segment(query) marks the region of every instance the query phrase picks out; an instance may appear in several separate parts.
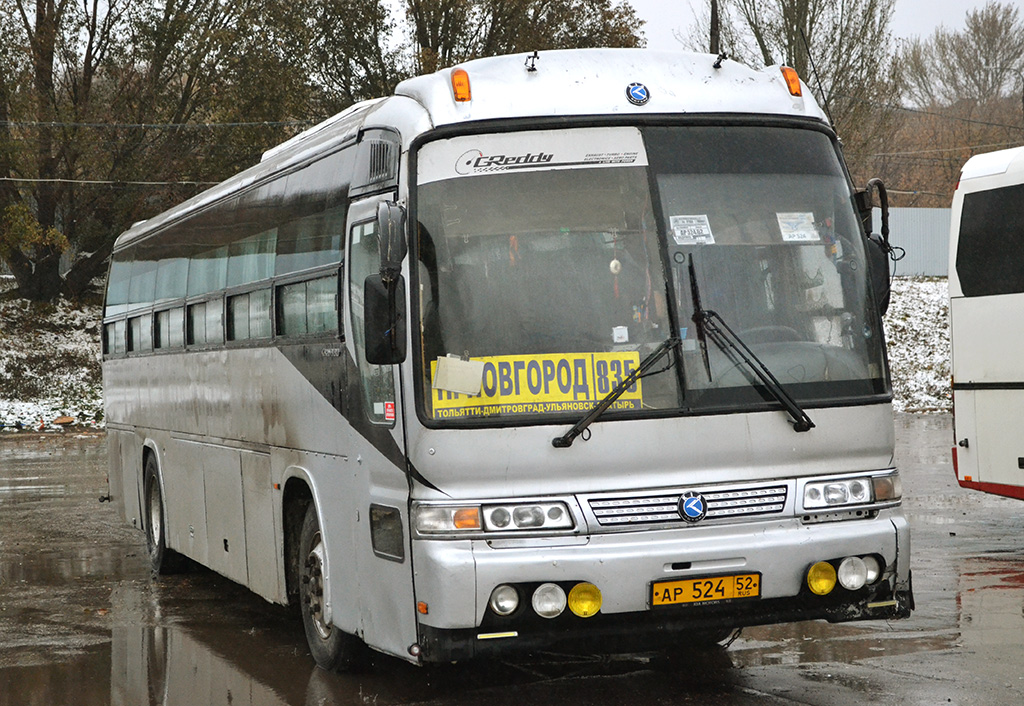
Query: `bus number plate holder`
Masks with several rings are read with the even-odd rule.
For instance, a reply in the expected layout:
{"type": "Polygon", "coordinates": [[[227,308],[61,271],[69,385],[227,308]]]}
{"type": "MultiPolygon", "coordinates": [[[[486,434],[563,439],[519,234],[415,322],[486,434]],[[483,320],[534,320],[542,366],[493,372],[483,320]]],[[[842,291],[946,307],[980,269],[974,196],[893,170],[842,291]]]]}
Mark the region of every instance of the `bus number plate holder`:
{"type": "Polygon", "coordinates": [[[746,573],[742,574],[652,582],[650,606],[655,607],[686,604],[703,604],[760,598],[761,573],[746,573]]]}

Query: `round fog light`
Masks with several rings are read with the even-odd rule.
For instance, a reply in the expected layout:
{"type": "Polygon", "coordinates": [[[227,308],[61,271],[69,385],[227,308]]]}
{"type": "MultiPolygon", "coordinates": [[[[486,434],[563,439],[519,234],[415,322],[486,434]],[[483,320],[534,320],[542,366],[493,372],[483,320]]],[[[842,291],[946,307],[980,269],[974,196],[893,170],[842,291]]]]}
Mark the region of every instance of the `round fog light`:
{"type": "Polygon", "coordinates": [[[572,613],[579,617],[584,618],[590,617],[594,615],[600,610],[602,603],[602,598],[600,590],[594,585],[590,583],[580,583],[572,588],[568,596],[568,606],[572,613]]]}
{"type": "Polygon", "coordinates": [[[858,557],[847,557],[841,563],[838,572],[838,581],[845,589],[853,591],[858,590],[866,584],[867,569],[864,561],[858,557]]]}
{"type": "Polygon", "coordinates": [[[563,612],[566,606],[566,597],[565,593],[558,585],[551,583],[546,583],[539,586],[535,591],[532,598],[532,607],[539,616],[546,618],[555,618],[563,612]]]}
{"type": "Polygon", "coordinates": [[[873,556],[862,557],[866,567],[866,584],[873,584],[881,577],[882,569],[877,559],[873,556]]]}
{"type": "Polygon", "coordinates": [[[826,562],[818,562],[809,569],[807,576],[807,584],[809,588],[814,594],[823,596],[829,594],[835,587],[837,580],[836,572],[833,566],[826,562]]]}
{"type": "Polygon", "coordinates": [[[504,616],[510,615],[518,608],[519,602],[519,596],[517,591],[513,586],[507,585],[500,585],[493,590],[489,600],[489,605],[493,612],[499,615],[504,616]]]}

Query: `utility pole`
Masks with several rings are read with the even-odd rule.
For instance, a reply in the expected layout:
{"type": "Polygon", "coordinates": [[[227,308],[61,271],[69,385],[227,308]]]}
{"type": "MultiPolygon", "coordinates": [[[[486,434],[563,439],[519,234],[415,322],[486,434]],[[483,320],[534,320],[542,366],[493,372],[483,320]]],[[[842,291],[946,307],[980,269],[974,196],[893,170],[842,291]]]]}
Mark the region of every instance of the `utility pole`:
{"type": "Polygon", "coordinates": [[[710,27],[710,45],[709,49],[710,53],[716,55],[720,54],[720,27],[718,7],[718,0],[710,0],[711,4],[710,27]]]}

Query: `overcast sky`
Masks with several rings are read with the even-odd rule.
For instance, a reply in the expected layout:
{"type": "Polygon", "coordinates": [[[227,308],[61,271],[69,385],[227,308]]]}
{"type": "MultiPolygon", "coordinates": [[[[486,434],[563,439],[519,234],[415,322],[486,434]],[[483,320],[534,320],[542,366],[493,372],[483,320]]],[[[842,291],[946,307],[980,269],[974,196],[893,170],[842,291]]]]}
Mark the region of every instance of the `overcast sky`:
{"type": "MultiPolygon", "coordinates": [[[[895,37],[929,36],[940,23],[951,29],[962,29],[965,14],[968,9],[984,6],[986,0],[896,0],[892,26],[895,37]]],[[[686,34],[695,17],[694,7],[700,10],[708,4],[708,0],[629,0],[641,18],[646,21],[644,28],[648,48],[668,50],[681,48],[673,35],[673,30],[686,34]]],[[[999,0],[1004,4],[1011,4],[1019,8],[1024,16],[1024,0],[999,0]]]]}

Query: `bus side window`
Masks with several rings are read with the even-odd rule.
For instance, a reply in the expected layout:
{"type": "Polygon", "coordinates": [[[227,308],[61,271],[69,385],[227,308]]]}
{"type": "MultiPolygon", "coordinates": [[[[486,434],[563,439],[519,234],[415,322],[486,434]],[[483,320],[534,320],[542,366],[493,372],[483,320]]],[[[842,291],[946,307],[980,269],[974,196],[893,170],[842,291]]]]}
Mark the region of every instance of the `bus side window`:
{"type": "Polygon", "coordinates": [[[184,343],[184,310],[181,306],[173,309],[157,312],[154,329],[154,348],[159,349],[183,348],[184,343]]]}
{"type": "Polygon", "coordinates": [[[367,362],[365,356],[364,281],[368,275],[378,272],[380,268],[380,252],[375,222],[371,221],[353,226],[350,235],[349,283],[352,321],[352,338],[359,370],[364,403],[369,420],[374,423],[393,425],[395,420],[395,392],[392,366],[375,365],[367,362]]]}
{"type": "Polygon", "coordinates": [[[338,276],[333,274],[328,276],[286,285],[279,286],[277,290],[278,312],[278,335],[288,337],[316,336],[339,333],[338,300],[338,276]]]}

